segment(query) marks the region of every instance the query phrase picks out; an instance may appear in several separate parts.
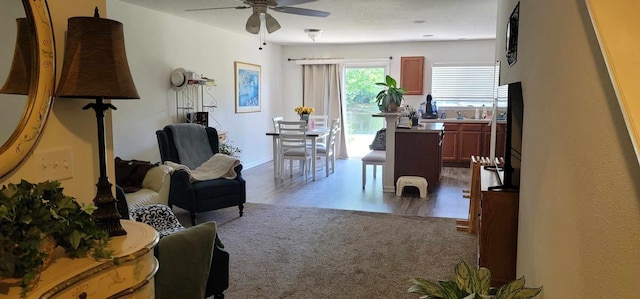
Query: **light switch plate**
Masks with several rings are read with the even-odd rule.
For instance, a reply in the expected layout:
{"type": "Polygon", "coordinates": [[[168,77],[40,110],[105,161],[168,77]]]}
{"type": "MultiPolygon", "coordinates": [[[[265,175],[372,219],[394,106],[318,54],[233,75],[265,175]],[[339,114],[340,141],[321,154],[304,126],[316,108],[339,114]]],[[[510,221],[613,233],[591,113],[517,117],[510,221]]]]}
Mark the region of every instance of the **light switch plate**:
{"type": "Polygon", "coordinates": [[[56,180],[64,180],[73,178],[73,159],[71,147],[66,147],[64,148],[50,149],[43,151],[38,151],[34,152],[34,158],[35,172],[39,181],[56,180]]]}

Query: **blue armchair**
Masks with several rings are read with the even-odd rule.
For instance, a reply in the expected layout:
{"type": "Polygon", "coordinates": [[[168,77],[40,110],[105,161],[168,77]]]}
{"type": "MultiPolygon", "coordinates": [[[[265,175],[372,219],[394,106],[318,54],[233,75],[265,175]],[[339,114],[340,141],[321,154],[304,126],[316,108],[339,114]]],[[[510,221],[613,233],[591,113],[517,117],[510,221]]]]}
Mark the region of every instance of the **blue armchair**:
{"type": "MultiPolygon", "coordinates": [[[[170,206],[174,205],[189,211],[192,225],[196,225],[196,219],[197,213],[235,206],[238,206],[240,216],[243,216],[243,205],[246,201],[246,181],[241,177],[242,164],[233,168],[237,175],[234,179],[227,179],[223,178],[192,182],[189,172],[184,170],[175,170],[171,176],[168,202],[170,206]]],[[[168,125],[161,130],[156,131],[157,138],[162,162],[169,161],[187,166],[191,170],[195,169],[214,155],[219,152],[219,141],[217,132],[214,128],[206,127],[196,124],[183,123],[168,125]]]]}

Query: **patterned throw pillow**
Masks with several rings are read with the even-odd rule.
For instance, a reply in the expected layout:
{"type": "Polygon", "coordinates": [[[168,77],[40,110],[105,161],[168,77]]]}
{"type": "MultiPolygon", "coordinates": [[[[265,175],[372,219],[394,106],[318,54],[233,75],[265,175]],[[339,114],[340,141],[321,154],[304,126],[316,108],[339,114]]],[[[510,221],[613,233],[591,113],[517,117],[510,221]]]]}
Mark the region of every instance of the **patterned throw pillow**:
{"type": "Polygon", "coordinates": [[[372,150],[385,150],[386,148],[386,130],[387,129],[383,128],[379,130],[376,133],[374,140],[370,146],[368,147],[372,150]]]}
{"type": "Polygon", "coordinates": [[[149,205],[131,209],[129,213],[130,219],[147,224],[151,226],[158,231],[160,238],[162,238],[166,236],[185,229],[172,211],[168,206],[159,204],[149,205]]]}

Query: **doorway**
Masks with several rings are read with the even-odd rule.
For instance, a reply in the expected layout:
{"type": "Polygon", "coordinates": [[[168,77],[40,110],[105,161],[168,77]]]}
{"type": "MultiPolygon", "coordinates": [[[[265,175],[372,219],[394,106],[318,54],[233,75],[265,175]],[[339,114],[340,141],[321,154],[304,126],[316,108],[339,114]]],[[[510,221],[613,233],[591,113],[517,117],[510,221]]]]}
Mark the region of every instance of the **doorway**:
{"type": "Polygon", "coordinates": [[[375,97],[383,88],[374,84],[377,82],[383,82],[387,71],[387,64],[382,64],[362,65],[346,64],[344,70],[344,75],[345,115],[345,134],[348,156],[356,158],[366,155],[369,151],[369,146],[373,140],[376,132],[384,127],[384,118],[380,117],[372,117],[372,114],[379,113],[379,109],[375,103],[375,97]]]}

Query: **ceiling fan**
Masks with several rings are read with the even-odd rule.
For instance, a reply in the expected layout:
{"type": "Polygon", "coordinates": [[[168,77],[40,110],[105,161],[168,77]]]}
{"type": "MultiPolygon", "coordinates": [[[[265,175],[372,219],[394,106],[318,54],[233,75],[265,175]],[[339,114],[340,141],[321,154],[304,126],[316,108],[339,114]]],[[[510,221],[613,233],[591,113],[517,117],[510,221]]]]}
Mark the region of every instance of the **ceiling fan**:
{"type": "Polygon", "coordinates": [[[265,25],[268,33],[272,33],[281,28],[281,27],[277,20],[267,13],[267,9],[268,9],[278,12],[317,17],[326,17],[331,13],[323,11],[308,9],[292,7],[289,5],[294,5],[317,1],[318,0],[241,0],[246,6],[224,7],[187,9],[184,11],[199,11],[208,10],[231,9],[244,9],[253,8],[253,13],[248,19],[246,25],[246,31],[253,34],[258,34],[261,26],[261,20],[260,15],[264,15],[265,25]]]}

